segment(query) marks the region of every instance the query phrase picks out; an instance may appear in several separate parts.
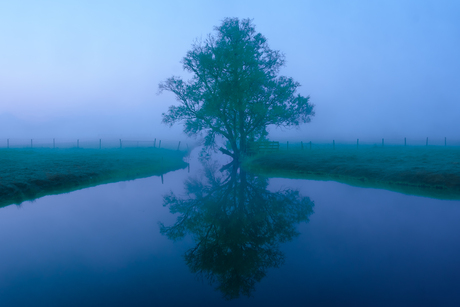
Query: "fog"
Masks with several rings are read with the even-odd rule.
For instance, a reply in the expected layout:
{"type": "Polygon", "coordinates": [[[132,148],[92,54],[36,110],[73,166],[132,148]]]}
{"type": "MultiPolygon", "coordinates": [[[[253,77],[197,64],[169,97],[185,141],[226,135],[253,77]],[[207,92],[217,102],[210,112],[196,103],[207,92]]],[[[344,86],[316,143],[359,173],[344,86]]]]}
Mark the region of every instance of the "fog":
{"type": "Polygon", "coordinates": [[[286,57],[286,65],[280,74],[292,77],[302,85],[298,93],[310,96],[316,112],[311,123],[292,130],[269,129],[271,139],[300,140],[315,140],[370,138],[446,138],[459,140],[460,85],[460,1],[267,1],[98,1],[18,1],[0,2],[0,138],[95,137],[122,137],[183,139],[182,126],[170,128],[161,123],[161,114],[177,101],[171,93],[157,94],[159,82],[174,75],[187,78],[180,63],[196,38],[204,37],[226,17],[251,18],[259,32],[266,37],[271,48],[282,51],[286,57]]]}

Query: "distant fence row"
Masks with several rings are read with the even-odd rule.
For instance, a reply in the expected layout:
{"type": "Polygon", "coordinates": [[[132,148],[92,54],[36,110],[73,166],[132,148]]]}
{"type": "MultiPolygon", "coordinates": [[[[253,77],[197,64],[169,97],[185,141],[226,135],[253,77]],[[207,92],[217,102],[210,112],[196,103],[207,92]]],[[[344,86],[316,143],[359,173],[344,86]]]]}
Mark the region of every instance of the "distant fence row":
{"type": "MultiPolygon", "coordinates": [[[[80,139],[58,138],[37,138],[31,139],[9,138],[7,139],[0,139],[0,148],[93,148],[97,149],[108,148],[122,148],[149,147],[182,150],[188,150],[189,148],[187,141],[177,141],[157,139],[158,138],[140,140],[136,139],[124,139],[104,138],[94,139],[84,138],[80,139]]],[[[344,147],[374,147],[397,146],[442,146],[447,147],[460,146],[460,140],[456,140],[444,138],[417,138],[405,138],[397,139],[393,138],[387,139],[384,138],[380,139],[356,139],[352,140],[336,139],[332,139],[328,141],[320,140],[266,142],[262,151],[273,151],[275,147],[280,150],[299,149],[329,148],[344,147]]],[[[259,151],[254,148],[248,148],[248,151],[259,151]]]]}
{"type": "Polygon", "coordinates": [[[357,139],[351,140],[337,139],[339,140],[332,139],[329,141],[322,140],[302,141],[289,141],[279,142],[279,150],[300,149],[327,148],[345,147],[349,148],[353,147],[357,148],[364,147],[368,148],[371,147],[400,146],[421,146],[430,147],[434,146],[439,147],[447,147],[460,146],[460,140],[449,139],[445,138],[403,138],[397,139],[393,138],[385,139],[387,138],[375,139],[357,139]]]}
{"type": "Polygon", "coordinates": [[[15,138],[9,138],[7,139],[0,139],[0,148],[89,148],[97,149],[118,148],[128,148],[143,147],[164,148],[168,149],[185,150],[189,150],[189,143],[182,141],[176,141],[157,139],[155,138],[150,140],[148,139],[141,140],[133,139],[118,139],[110,138],[88,139],[48,138],[23,139],[15,138]]]}

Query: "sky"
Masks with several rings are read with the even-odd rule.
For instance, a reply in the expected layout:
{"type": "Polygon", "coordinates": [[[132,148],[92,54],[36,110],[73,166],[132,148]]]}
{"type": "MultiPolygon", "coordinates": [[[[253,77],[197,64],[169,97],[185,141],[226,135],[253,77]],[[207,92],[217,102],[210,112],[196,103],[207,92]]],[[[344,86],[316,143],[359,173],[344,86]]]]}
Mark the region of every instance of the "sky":
{"type": "Polygon", "coordinates": [[[207,35],[227,17],[252,18],[257,30],[266,37],[271,48],[283,52],[287,58],[281,74],[292,77],[302,85],[298,93],[310,96],[316,112],[310,123],[293,130],[270,129],[270,138],[298,140],[321,139],[354,139],[409,138],[460,139],[460,1],[412,1],[396,0],[376,1],[288,0],[280,1],[260,0],[138,1],[94,0],[42,1],[0,1],[0,138],[96,137],[164,138],[179,139],[184,137],[181,125],[169,127],[161,123],[161,114],[177,102],[171,93],[158,94],[158,84],[173,75],[188,78],[180,62],[196,39],[207,35]]]}

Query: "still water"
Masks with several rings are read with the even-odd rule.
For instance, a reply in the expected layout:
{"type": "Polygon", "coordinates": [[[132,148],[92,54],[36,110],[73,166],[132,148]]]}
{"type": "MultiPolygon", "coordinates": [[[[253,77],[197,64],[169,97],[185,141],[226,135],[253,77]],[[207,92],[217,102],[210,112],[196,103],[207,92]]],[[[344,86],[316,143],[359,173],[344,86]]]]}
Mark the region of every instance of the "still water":
{"type": "Polygon", "coordinates": [[[191,172],[180,170],[156,177],[103,185],[60,195],[47,196],[34,201],[0,209],[0,306],[390,306],[460,306],[460,202],[410,196],[383,190],[359,188],[333,182],[256,177],[230,165],[221,171],[222,164],[211,160],[199,162],[195,151],[191,158],[191,172]]]}

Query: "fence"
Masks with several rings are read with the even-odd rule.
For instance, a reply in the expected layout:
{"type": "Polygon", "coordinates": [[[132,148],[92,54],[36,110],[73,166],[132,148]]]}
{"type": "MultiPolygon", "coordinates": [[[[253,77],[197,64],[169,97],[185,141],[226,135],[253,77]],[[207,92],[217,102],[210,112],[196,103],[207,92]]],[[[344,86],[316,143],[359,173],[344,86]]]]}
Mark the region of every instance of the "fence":
{"type": "MultiPolygon", "coordinates": [[[[186,140],[179,141],[165,140],[155,138],[142,140],[126,138],[119,139],[111,138],[100,138],[96,139],[84,138],[79,139],[59,138],[37,138],[29,139],[9,138],[7,139],[0,139],[0,148],[91,148],[95,149],[116,148],[126,148],[145,147],[162,148],[180,150],[187,150],[191,147],[186,140]]],[[[400,138],[378,139],[364,138],[362,139],[332,139],[328,141],[321,140],[317,140],[268,142],[261,145],[261,151],[304,149],[327,148],[355,148],[399,146],[451,147],[460,146],[460,140],[449,139],[445,138],[400,138]]],[[[252,148],[247,149],[252,151],[252,148]]]]}
{"type": "Polygon", "coordinates": [[[161,148],[181,150],[188,150],[189,146],[187,142],[183,141],[177,141],[157,139],[156,138],[149,140],[104,138],[94,139],[85,138],[79,139],[57,138],[39,138],[29,139],[9,138],[7,139],[0,139],[0,148],[86,148],[91,149],[126,148],[144,147],[143,148],[151,147],[156,148],[161,148]]]}
{"type": "Polygon", "coordinates": [[[387,138],[375,139],[367,138],[350,140],[344,139],[332,139],[329,141],[319,140],[293,141],[295,142],[289,141],[279,142],[280,146],[280,150],[294,150],[303,149],[328,148],[334,149],[337,148],[358,148],[381,147],[403,146],[410,147],[414,146],[423,147],[456,147],[460,146],[460,140],[443,138],[430,138],[387,138]]]}

